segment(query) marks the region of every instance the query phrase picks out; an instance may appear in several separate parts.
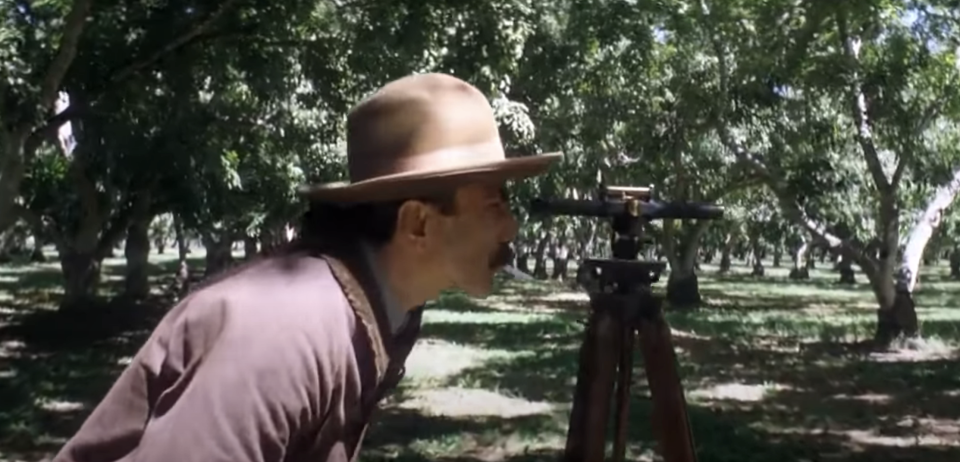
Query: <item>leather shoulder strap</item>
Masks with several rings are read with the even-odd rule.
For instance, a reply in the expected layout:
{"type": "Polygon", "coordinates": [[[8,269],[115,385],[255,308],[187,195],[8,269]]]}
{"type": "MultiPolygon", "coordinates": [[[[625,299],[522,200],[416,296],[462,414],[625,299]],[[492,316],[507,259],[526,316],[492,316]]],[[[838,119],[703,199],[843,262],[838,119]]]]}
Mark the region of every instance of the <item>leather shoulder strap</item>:
{"type": "Polygon", "coordinates": [[[337,280],[356,315],[363,325],[374,356],[378,386],[384,380],[390,360],[389,349],[383,339],[375,313],[368,297],[360,283],[342,261],[329,255],[322,256],[328,263],[334,276],[337,280]]]}

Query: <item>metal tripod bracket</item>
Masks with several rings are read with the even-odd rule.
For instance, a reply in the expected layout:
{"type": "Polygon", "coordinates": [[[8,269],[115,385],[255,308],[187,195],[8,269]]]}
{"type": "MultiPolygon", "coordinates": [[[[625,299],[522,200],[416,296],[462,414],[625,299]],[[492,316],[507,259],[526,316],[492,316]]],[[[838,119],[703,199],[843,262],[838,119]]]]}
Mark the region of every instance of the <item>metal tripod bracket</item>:
{"type": "Polygon", "coordinates": [[[660,276],[667,266],[664,262],[656,262],[616,259],[584,259],[578,270],[578,282],[593,298],[593,293],[610,293],[618,291],[626,287],[635,286],[641,289],[659,281],[660,276]]]}

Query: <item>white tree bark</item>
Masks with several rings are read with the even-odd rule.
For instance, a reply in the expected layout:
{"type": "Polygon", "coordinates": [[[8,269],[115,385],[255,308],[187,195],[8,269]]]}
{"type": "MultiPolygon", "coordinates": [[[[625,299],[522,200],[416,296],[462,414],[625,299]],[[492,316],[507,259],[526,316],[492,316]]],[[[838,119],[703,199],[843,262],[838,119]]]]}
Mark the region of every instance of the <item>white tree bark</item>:
{"type": "Polygon", "coordinates": [[[952,204],[960,190],[960,167],[954,171],[951,181],[938,187],[928,202],[924,210],[910,231],[905,244],[901,261],[896,277],[897,290],[913,293],[917,280],[919,268],[924,249],[940,223],[943,212],[952,204]]]}
{"type": "Polygon", "coordinates": [[[807,253],[809,249],[809,244],[808,240],[805,236],[801,236],[802,241],[800,245],[796,248],[792,256],[794,265],[794,269],[798,271],[805,268],[806,266],[807,253]]]}

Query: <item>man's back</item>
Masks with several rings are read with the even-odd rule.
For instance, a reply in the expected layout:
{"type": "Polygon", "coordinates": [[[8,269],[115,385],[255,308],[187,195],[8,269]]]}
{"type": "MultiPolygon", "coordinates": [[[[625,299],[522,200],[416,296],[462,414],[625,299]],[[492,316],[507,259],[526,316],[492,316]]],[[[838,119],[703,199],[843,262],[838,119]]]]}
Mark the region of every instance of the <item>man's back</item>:
{"type": "Polygon", "coordinates": [[[356,319],[326,260],[297,253],[265,259],[190,295],[167,314],[95,411],[56,458],[54,462],[145,461],[209,462],[224,461],[340,460],[352,458],[352,434],[360,431],[352,427],[362,392],[355,342],[356,319]]]}

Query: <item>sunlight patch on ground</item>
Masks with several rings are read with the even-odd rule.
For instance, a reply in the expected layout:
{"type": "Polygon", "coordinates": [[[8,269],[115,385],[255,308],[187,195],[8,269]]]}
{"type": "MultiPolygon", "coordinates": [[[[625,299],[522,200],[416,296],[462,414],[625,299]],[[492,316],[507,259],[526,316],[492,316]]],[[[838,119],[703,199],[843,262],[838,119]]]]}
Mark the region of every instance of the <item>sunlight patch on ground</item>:
{"type": "Polygon", "coordinates": [[[924,418],[907,418],[901,420],[890,428],[878,430],[854,430],[836,433],[845,435],[852,443],[866,445],[873,445],[903,447],[919,446],[960,447],[960,443],[957,439],[957,435],[960,435],[960,424],[955,420],[924,418]]]}
{"type": "MultiPolygon", "coordinates": [[[[824,301],[816,301],[807,304],[806,308],[802,308],[797,312],[806,315],[818,317],[825,316],[837,316],[838,306],[836,303],[831,303],[824,301]]],[[[875,311],[877,308],[876,303],[869,300],[862,300],[864,301],[844,303],[841,308],[845,311],[849,311],[853,312],[860,311],[875,311]]]]}
{"type": "Polygon", "coordinates": [[[929,338],[927,339],[915,339],[907,340],[907,344],[892,351],[872,353],[870,356],[872,360],[879,362],[911,362],[950,359],[960,356],[960,348],[940,339],[929,338]]]}
{"type": "Polygon", "coordinates": [[[763,400],[770,394],[777,391],[789,389],[788,386],[774,383],[756,384],[752,384],[734,383],[721,384],[692,390],[686,394],[694,400],[728,400],[746,402],[754,402],[763,400]]]}
{"type": "Polygon", "coordinates": [[[508,396],[491,390],[450,387],[412,391],[407,399],[397,405],[399,408],[418,410],[425,415],[457,417],[470,416],[495,416],[501,418],[507,418],[548,413],[553,412],[556,408],[554,404],[543,402],[535,402],[508,396]]]}
{"type": "Polygon", "coordinates": [[[891,402],[893,398],[890,394],[869,393],[865,393],[857,395],[841,394],[832,396],[831,399],[843,400],[860,401],[872,404],[882,404],[891,402]]]}
{"type": "Polygon", "coordinates": [[[572,301],[589,302],[589,296],[583,292],[570,291],[568,292],[556,292],[538,297],[540,300],[555,301],[572,301]]]}
{"type": "MultiPolygon", "coordinates": [[[[439,307],[425,310],[423,317],[424,323],[487,324],[527,323],[531,322],[555,320],[554,316],[548,314],[522,313],[518,312],[514,313],[502,311],[494,312],[472,311],[448,310],[439,307]]],[[[463,328],[470,328],[468,325],[463,328]]]]}
{"type": "Polygon", "coordinates": [[[877,362],[915,362],[950,359],[957,357],[958,353],[957,349],[941,349],[935,350],[931,349],[923,350],[916,350],[903,349],[892,352],[876,353],[870,355],[871,359],[877,362]]]}
{"type": "Polygon", "coordinates": [[[712,281],[705,278],[700,288],[720,289],[725,296],[741,297],[758,295],[766,299],[798,297],[817,298],[827,298],[841,302],[870,299],[870,294],[857,290],[844,290],[843,285],[832,288],[819,287],[803,284],[770,284],[769,279],[758,279],[754,281],[745,280],[732,283],[728,281],[716,280],[712,281]]]}
{"type": "Polygon", "coordinates": [[[783,427],[761,423],[756,423],[749,426],[771,434],[793,435],[818,434],[834,435],[846,439],[846,445],[855,453],[864,446],[913,447],[960,447],[960,440],[956,439],[960,431],[960,425],[955,421],[943,419],[904,419],[890,428],[883,430],[839,430],[790,427],[783,427]]]}
{"type": "Polygon", "coordinates": [[[415,380],[428,380],[445,379],[461,372],[466,369],[480,366],[485,362],[491,359],[509,357],[515,354],[505,350],[494,350],[474,348],[436,339],[423,339],[417,343],[405,363],[407,378],[415,380]]]}
{"type": "Polygon", "coordinates": [[[542,313],[558,313],[574,311],[586,312],[589,307],[589,298],[586,293],[571,291],[560,291],[552,293],[533,296],[523,294],[501,295],[487,298],[480,302],[483,306],[496,310],[511,311],[530,311],[542,313]]]}
{"type": "MultiPolygon", "coordinates": [[[[538,453],[559,451],[564,447],[565,439],[563,433],[544,433],[532,435],[526,432],[507,432],[492,431],[480,433],[465,433],[436,440],[423,440],[415,442],[409,446],[425,460],[446,460],[450,458],[457,460],[485,462],[502,462],[531,456],[538,453]]],[[[645,462],[650,459],[636,459],[645,462]]]]}
{"type": "MultiPolygon", "coordinates": [[[[414,443],[412,447],[422,456],[430,460],[458,460],[484,462],[501,462],[517,460],[550,460],[565,447],[565,435],[561,433],[532,435],[523,433],[468,434],[458,435],[455,441],[443,442],[426,441],[414,443]]],[[[641,462],[651,462],[662,459],[655,455],[651,449],[632,445],[627,448],[626,460],[641,462]]]]}
{"type": "MultiPolygon", "coordinates": [[[[18,275],[52,272],[50,271],[56,272],[60,271],[60,267],[55,257],[50,262],[44,263],[36,263],[28,265],[12,265],[0,267],[0,274],[20,274],[18,275]]],[[[7,280],[4,282],[17,282],[17,280],[11,281],[7,280]]]]}
{"type": "Polygon", "coordinates": [[[13,357],[18,355],[26,348],[26,344],[22,341],[18,340],[5,340],[0,342],[0,358],[13,357]]]}
{"type": "Polygon", "coordinates": [[[52,399],[40,399],[35,402],[36,406],[47,411],[58,412],[68,412],[81,410],[86,408],[85,404],[78,402],[67,401],[52,399]]]}

